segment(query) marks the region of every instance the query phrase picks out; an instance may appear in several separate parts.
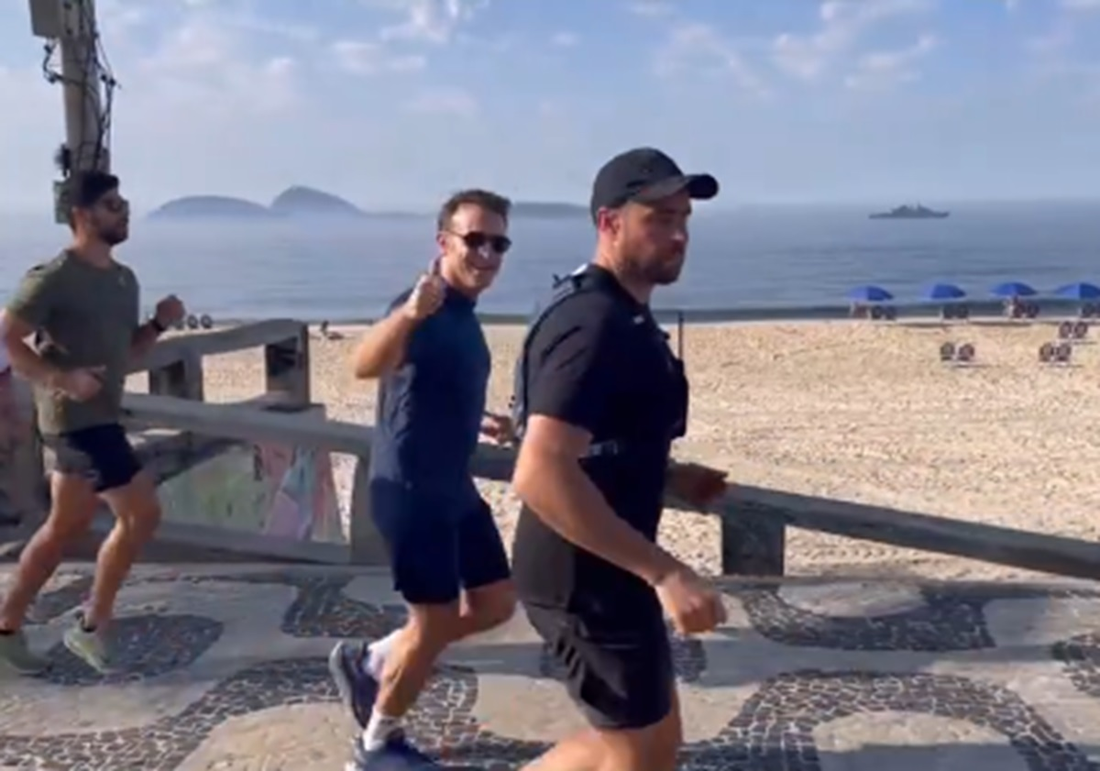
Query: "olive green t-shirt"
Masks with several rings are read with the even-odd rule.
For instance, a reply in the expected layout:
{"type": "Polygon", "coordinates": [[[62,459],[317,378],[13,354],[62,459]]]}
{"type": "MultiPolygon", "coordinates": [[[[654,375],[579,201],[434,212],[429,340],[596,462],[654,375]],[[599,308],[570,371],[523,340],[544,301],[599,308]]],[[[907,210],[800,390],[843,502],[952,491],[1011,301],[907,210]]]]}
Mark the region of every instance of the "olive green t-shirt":
{"type": "Polygon", "coordinates": [[[45,361],[65,371],[83,367],[104,367],[102,389],[89,401],[77,402],[37,384],[34,389],[40,431],[46,435],[56,435],[119,422],[122,396],[134,334],[139,324],[139,287],[132,269],[117,263],[98,268],[66,251],[54,259],[30,269],[7,306],[7,312],[36,329],[34,346],[45,361]]]}

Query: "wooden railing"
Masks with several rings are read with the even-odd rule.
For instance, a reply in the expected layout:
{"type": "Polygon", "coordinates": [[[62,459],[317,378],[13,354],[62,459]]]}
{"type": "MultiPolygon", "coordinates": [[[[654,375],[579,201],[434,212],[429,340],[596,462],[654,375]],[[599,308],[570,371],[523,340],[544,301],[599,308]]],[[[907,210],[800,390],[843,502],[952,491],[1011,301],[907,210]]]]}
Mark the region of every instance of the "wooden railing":
{"type": "MultiPolygon", "coordinates": [[[[367,478],[372,428],[303,414],[310,405],[308,329],[295,321],[273,321],[168,340],[158,345],[148,359],[150,393],[125,395],[125,422],[132,429],[171,429],[174,434],[140,445],[143,461],[163,480],[185,471],[199,459],[215,454],[227,444],[271,442],[351,455],[356,458],[349,513],[349,543],[289,542],[264,536],[193,526],[174,529],[168,525],[161,538],[176,538],[256,554],[323,562],[383,564],[383,552],[368,511],[367,478]],[[202,356],[264,345],[267,393],[237,405],[202,403],[202,356]]],[[[794,527],[1068,576],[1100,579],[1100,544],[1056,536],[738,484],[706,513],[721,518],[722,571],[731,575],[781,576],[784,572],[786,528],[794,527]]],[[[509,482],[515,457],[511,450],[483,444],[471,465],[477,478],[509,482]]],[[[670,508],[690,508],[670,498],[670,508]]]]}

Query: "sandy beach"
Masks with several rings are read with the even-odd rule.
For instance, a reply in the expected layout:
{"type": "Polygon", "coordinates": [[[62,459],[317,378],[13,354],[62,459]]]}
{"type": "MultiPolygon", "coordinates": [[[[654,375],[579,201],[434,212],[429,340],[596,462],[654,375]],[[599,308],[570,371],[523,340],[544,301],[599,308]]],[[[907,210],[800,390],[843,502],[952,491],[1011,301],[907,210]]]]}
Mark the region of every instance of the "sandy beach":
{"type": "MultiPolygon", "coordinates": [[[[693,394],[689,434],[676,447],[676,456],[728,469],[732,481],[1088,539],[1100,535],[1100,401],[1100,353],[1091,342],[1078,345],[1072,366],[1046,367],[1037,362],[1037,347],[1057,336],[1053,324],[886,325],[846,322],[699,325],[685,328],[684,352],[693,394]],[[966,368],[940,364],[937,349],[945,341],[975,345],[976,363],[966,368]]],[[[792,529],[788,541],[788,571],[792,574],[987,578],[1027,576],[1023,571],[792,529]]],[[[314,400],[326,403],[331,418],[359,422],[372,421],[376,387],[352,380],[347,361],[362,328],[336,327],[343,340],[312,340],[314,400]]],[[[709,517],[669,510],[663,523],[662,543],[704,572],[715,573],[719,568],[718,523],[709,517]]],[[[263,390],[262,355],[258,349],[206,359],[206,396],[209,401],[232,401],[256,395],[263,390]]],[[[511,392],[511,368],[524,330],[518,326],[487,327],[494,358],[490,406],[504,411],[511,392]]],[[[482,483],[509,545],[518,507],[505,485],[482,483]]],[[[144,390],[144,377],[134,377],[131,390],[144,390]]]]}

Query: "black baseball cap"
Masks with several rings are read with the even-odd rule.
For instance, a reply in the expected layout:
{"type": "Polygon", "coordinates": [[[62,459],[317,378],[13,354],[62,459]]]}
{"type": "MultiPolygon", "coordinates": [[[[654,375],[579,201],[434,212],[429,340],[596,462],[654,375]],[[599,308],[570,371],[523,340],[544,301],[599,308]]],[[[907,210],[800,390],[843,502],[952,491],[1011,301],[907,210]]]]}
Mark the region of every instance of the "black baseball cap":
{"type": "Polygon", "coordinates": [[[714,198],[719,192],[719,184],[715,177],[709,174],[685,174],[670,156],[659,150],[652,148],[636,148],[622,153],[609,160],[597,173],[593,186],[590,207],[590,211],[594,221],[600,208],[615,209],[631,202],[645,203],[654,202],[686,190],[692,199],[707,200],[714,198]]]}

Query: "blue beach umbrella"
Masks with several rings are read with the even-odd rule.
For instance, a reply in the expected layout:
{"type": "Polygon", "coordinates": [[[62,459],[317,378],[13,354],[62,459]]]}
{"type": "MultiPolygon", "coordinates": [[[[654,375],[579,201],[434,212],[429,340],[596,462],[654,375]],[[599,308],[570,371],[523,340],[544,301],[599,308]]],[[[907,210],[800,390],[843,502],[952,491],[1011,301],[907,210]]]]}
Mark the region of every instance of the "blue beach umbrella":
{"type": "Polygon", "coordinates": [[[1082,282],[1077,282],[1060,287],[1056,290],[1055,294],[1060,297],[1077,300],[1095,300],[1100,299],[1100,287],[1090,283],[1082,282]]]}
{"type": "Polygon", "coordinates": [[[1021,282],[1012,281],[1000,284],[994,287],[991,292],[994,296],[1004,298],[1029,297],[1038,294],[1036,290],[1030,286],[1021,282]]]}
{"type": "Polygon", "coordinates": [[[880,302],[894,300],[893,295],[882,287],[870,285],[853,288],[849,294],[849,299],[853,301],[862,302],[880,302]]]}
{"type": "Polygon", "coordinates": [[[936,283],[928,288],[926,294],[926,299],[938,301],[951,300],[958,300],[966,297],[966,292],[961,288],[955,285],[946,283],[936,283]]]}

